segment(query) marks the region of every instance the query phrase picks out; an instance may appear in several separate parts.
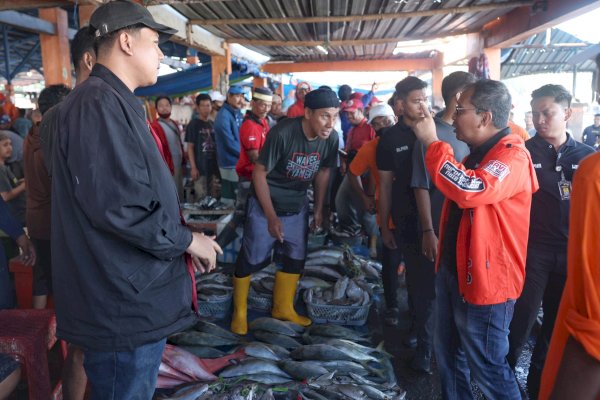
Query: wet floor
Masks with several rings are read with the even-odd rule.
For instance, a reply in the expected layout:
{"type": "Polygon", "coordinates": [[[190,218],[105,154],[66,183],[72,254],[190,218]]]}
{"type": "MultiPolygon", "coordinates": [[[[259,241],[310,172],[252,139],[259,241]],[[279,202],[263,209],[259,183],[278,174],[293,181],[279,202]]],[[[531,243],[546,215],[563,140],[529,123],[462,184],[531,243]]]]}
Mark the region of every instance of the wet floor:
{"type": "MultiPolygon", "coordinates": [[[[371,311],[368,323],[375,345],[384,340],[386,350],[394,356],[392,361],[399,385],[407,391],[406,400],[430,400],[441,399],[439,374],[434,359],[432,363],[432,374],[418,373],[408,367],[415,351],[403,345],[401,340],[408,336],[410,325],[410,316],[408,310],[406,285],[400,275],[400,286],[398,295],[400,311],[400,318],[398,327],[390,327],[383,322],[384,302],[382,297],[377,298],[376,305],[371,311]]],[[[532,348],[531,340],[524,348],[523,353],[518,363],[516,375],[520,385],[524,388],[526,380],[532,348]]],[[[474,385],[473,390],[476,399],[485,399],[485,395],[474,385]]]]}

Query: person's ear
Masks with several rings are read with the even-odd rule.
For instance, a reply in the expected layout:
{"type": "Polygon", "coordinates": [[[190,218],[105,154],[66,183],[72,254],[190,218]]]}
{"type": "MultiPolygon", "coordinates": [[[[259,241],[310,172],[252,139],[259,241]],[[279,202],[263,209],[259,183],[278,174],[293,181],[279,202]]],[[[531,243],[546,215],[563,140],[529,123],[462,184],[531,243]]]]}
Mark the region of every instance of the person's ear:
{"type": "Polygon", "coordinates": [[[569,120],[571,118],[573,110],[571,110],[573,109],[569,107],[565,109],[565,122],[569,120]]]}
{"type": "Polygon", "coordinates": [[[119,38],[118,37],[120,49],[128,55],[133,55],[133,37],[129,32],[125,31],[124,31],[120,33],[119,38]]]}

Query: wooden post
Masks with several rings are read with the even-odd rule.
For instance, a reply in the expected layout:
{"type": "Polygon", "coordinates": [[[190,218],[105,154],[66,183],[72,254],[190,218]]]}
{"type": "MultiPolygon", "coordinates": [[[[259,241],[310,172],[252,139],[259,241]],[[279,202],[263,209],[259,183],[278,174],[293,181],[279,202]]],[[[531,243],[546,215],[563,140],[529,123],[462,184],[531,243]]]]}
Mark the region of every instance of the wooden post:
{"type": "Polygon", "coordinates": [[[432,106],[435,105],[443,107],[444,102],[443,100],[441,86],[442,88],[442,81],[444,77],[443,67],[444,65],[444,58],[443,53],[438,52],[434,57],[433,67],[432,72],[432,106]]]}
{"type": "Polygon", "coordinates": [[[219,88],[220,78],[221,74],[225,74],[227,77],[232,73],[231,58],[231,53],[228,45],[225,42],[223,45],[225,52],[225,56],[219,56],[215,55],[211,56],[212,82],[212,88],[216,90],[222,90],[219,88]]]}
{"type": "Polygon", "coordinates": [[[67,12],[60,8],[43,8],[39,10],[39,17],[56,25],[56,35],[39,34],[42,54],[42,62],[44,71],[45,85],[64,84],[70,87],[73,87],[70,54],[70,49],[68,37],[68,27],[67,12]]]}
{"type": "Polygon", "coordinates": [[[501,74],[501,60],[500,62],[501,48],[484,48],[484,52],[488,59],[488,62],[490,74],[490,79],[500,80],[501,74]]]}
{"type": "Polygon", "coordinates": [[[254,77],[253,80],[253,87],[254,89],[260,87],[268,87],[267,78],[254,77]]]}
{"type": "Polygon", "coordinates": [[[82,27],[89,25],[89,21],[92,14],[95,10],[98,7],[95,5],[79,5],[78,7],[79,19],[79,26],[82,27]]]}

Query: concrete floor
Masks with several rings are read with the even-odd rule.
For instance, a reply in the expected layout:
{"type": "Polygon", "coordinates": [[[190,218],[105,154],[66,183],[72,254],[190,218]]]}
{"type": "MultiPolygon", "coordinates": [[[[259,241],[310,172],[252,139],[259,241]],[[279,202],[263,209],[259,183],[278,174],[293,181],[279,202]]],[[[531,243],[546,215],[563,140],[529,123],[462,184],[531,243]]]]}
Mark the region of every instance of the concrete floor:
{"type": "MultiPolygon", "coordinates": [[[[400,321],[398,327],[387,326],[383,321],[384,303],[382,296],[376,297],[376,306],[371,311],[368,323],[375,345],[384,340],[386,350],[394,356],[392,361],[399,385],[407,391],[407,400],[430,400],[441,399],[439,374],[434,360],[432,366],[433,374],[417,373],[408,367],[415,351],[406,347],[402,344],[402,340],[406,337],[410,328],[410,316],[408,311],[407,292],[403,276],[399,276],[400,284],[398,296],[400,309],[400,321]]],[[[526,380],[532,348],[532,338],[525,347],[522,355],[517,366],[517,378],[521,386],[525,387],[526,380]]],[[[486,399],[482,392],[474,384],[473,389],[476,399],[486,399]]]]}

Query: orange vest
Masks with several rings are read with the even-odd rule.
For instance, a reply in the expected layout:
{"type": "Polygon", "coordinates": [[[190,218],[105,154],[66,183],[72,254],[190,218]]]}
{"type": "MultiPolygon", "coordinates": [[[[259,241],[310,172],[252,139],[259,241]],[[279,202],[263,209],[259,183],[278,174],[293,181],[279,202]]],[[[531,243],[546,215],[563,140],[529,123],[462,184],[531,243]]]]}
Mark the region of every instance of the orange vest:
{"type": "Polygon", "coordinates": [[[434,184],[446,197],[442,212],[437,267],[440,259],[445,230],[449,215],[449,200],[453,201],[464,211],[459,226],[457,242],[457,274],[460,293],[468,303],[480,305],[496,304],[520,297],[524,281],[526,257],[532,194],[539,188],[530,155],[521,139],[515,135],[507,135],[491,148],[476,169],[468,170],[455,159],[450,145],[440,140],[431,144],[426,153],[426,165],[434,184]]]}

